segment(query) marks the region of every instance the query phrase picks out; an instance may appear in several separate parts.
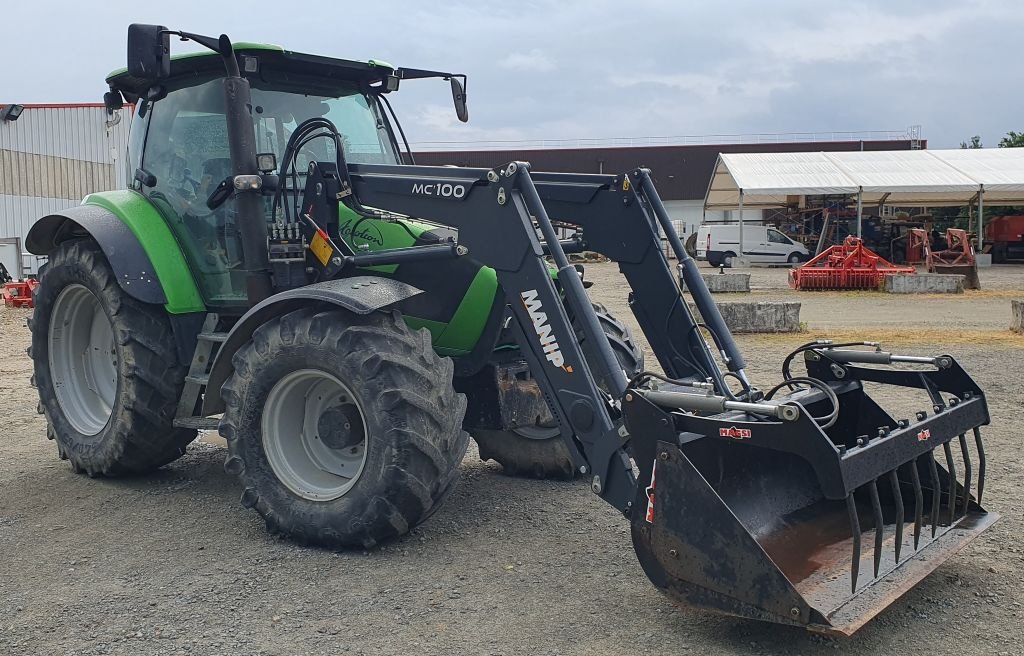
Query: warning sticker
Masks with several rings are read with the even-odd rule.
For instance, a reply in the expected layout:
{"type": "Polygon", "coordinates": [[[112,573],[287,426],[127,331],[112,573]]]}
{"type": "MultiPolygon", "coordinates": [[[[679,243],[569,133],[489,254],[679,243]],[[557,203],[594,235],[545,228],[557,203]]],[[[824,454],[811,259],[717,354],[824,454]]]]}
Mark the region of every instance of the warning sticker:
{"type": "Polygon", "coordinates": [[[309,249],[317,259],[323,266],[327,266],[333,252],[331,245],[318,229],[313,236],[309,245],[309,249]]]}
{"type": "Polygon", "coordinates": [[[656,459],[652,467],[651,481],[649,486],[645,490],[648,500],[645,520],[649,523],[654,523],[654,501],[655,479],[657,461],[656,459]]]}

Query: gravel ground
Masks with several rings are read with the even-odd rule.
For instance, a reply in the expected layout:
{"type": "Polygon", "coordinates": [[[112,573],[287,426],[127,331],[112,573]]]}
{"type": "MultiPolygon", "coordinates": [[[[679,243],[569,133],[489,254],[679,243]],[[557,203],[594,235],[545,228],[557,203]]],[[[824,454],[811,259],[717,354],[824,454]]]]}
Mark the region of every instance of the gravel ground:
{"type": "MultiPolygon", "coordinates": [[[[785,289],[785,271],[754,269],[754,298],[799,298],[811,334],[851,332],[890,341],[911,353],[949,352],[957,356],[988,394],[994,424],[986,432],[990,463],[985,505],[1003,515],[1000,522],[851,639],[835,640],[792,629],[679,610],[649,584],[633,555],[626,522],[580,484],[506,478],[493,463],[481,463],[474,449],[465,457],[460,487],[436,515],[406,538],[371,553],[316,551],[266,536],[258,516],[238,506],[239,486],[221,470],[225,451],[213,441],[195,441],[184,458],[149,477],[123,480],[90,479],[73,474],[47,439],[28,378],[26,312],[0,308],[0,398],[7,424],[0,453],[0,653],[9,654],[766,654],[1019,654],[1024,643],[1024,556],[1021,493],[1024,471],[1014,424],[1024,423],[1024,391],[1020,377],[1024,339],[1008,333],[1010,295],[1024,296],[1024,268],[998,267],[981,272],[984,291],[953,297],[896,297],[863,293],[793,293],[785,289]]],[[[777,381],[780,358],[809,335],[739,336],[754,380],[764,387],[777,381]]],[[[594,296],[628,320],[623,285],[613,265],[588,265],[594,296]]]]}

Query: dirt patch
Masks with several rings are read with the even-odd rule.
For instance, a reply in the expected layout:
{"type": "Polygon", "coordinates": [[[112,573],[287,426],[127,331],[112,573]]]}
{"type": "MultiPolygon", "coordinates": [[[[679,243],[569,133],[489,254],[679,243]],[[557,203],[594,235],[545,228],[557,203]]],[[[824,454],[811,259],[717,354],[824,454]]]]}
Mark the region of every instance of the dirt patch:
{"type": "MultiPolygon", "coordinates": [[[[239,488],[223,471],[224,448],[197,440],[183,459],[149,477],[123,480],[90,479],[73,474],[47,439],[29,379],[27,312],[0,309],[0,400],[6,427],[0,459],[0,652],[14,654],[704,654],[986,654],[1018,654],[1024,641],[1024,547],[1020,546],[1024,473],[1016,427],[1024,423],[1024,387],[1019,372],[1024,343],[1007,335],[1009,302],[982,297],[898,298],[894,307],[876,311],[882,296],[795,293],[785,289],[785,272],[754,269],[758,294],[801,300],[809,335],[738,336],[753,378],[763,388],[778,381],[780,360],[791,348],[819,332],[892,342],[910,354],[952,352],[987,392],[994,424],[985,431],[990,458],[986,505],[1004,516],[993,529],[926,579],[852,639],[837,641],[782,627],[718,617],[675,608],[649,584],[633,555],[626,522],[581,484],[508,479],[469,451],[459,488],[437,514],[408,537],[369,554],[308,549],[268,537],[256,515],[238,506],[239,488]],[[986,312],[1004,304],[1008,316],[991,322],[986,312]],[[906,317],[894,332],[894,316],[906,317]]],[[[635,327],[625,301],[626,289],[613,264],[586,265],[594,297],[635,327]]]]}

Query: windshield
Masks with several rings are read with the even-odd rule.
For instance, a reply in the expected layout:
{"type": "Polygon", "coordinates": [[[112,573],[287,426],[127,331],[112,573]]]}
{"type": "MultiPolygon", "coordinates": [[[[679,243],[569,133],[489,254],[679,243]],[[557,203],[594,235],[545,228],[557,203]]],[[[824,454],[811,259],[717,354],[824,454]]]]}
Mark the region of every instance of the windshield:
{"type": "MultiPolygon", "coordinates": [[[[298,125],[309,118],[322,117],[331,121],[342,136],[347,160],[354,163],[395,164],[398,160],[388,128],[380,113],[377,101],[358,91],[336,97],[310,95],[263,89],[253,87],[252,93],[257,145],[257,152],[273,152],[280,158],[290,135],[298,125]]],[[[310,144],[301,154],[310,159],[333,160],[333,150],[325,140],[310,144]]],[[[300,165],[308,164],[300,159],[300,165]]]]}

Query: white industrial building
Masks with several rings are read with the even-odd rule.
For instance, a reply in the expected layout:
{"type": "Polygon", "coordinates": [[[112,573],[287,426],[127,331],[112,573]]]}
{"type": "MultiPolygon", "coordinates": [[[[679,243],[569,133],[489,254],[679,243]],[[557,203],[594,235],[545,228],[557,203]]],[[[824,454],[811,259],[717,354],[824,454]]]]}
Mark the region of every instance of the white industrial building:
{"type": "Polygon", "coordinates": [[[0,120],[0,259],[15,278],[35,272],[39,266],[35,257],[24,253],[24,240],[33,222],[41,216],[78,204],[87,193],[124,187],[128,178],[125,161],[131,112],[127,108],[111,118],[102,104],[48,104],[44,105],[25,105],[16,119],[0,120]]]}

